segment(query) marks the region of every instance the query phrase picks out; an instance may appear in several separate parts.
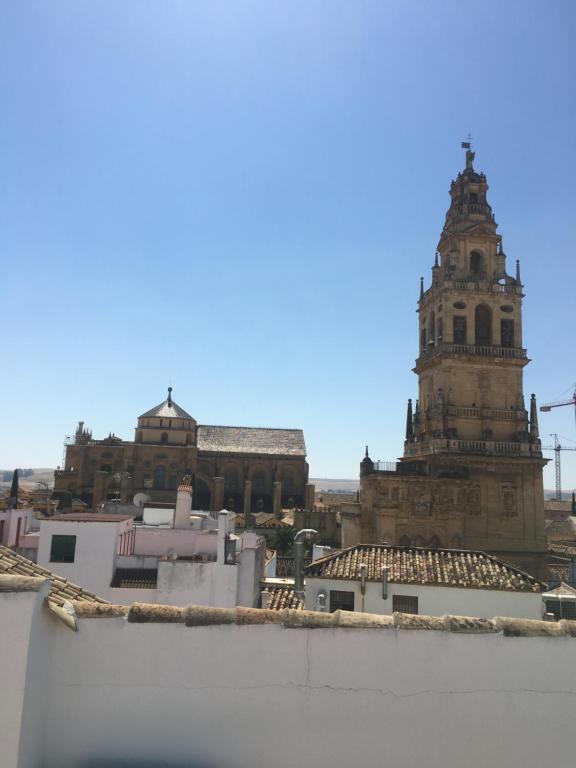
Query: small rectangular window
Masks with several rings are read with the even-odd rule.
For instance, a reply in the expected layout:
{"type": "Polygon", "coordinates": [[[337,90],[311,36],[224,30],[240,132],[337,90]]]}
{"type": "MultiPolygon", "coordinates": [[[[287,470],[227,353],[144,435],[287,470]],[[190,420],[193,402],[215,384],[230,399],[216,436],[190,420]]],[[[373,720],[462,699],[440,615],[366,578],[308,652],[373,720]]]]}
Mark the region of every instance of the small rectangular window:
{"type": "Polygon", "coordinates": [[[402,595],[393,595],[393,611],[412,614],[418,614],[418,597],[402,595]]]}
{"type": "Polygon", "coordinates": [[[53,535],[51,541],[50,562],[73,563],[75,558],[76,536],[72,535],[53,535]]]}
{"type": "Polygon", "coordinates": [[[330,613],[339,610],[354,611],[354,592],[334,590],[330,590],[330,613]]]}

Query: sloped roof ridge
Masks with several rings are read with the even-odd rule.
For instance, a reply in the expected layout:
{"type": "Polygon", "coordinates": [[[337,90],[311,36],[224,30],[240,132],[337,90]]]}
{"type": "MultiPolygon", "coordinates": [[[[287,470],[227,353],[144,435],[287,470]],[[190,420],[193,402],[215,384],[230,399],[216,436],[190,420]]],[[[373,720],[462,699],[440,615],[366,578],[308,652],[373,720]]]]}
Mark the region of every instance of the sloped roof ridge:
{"type": "MultiPolygon", "coordinates": [[[[441,555],[445,553],[460,557],[473,556],[484,558],[514,576],[523,578],[534,587],[538,586],[542,591],[548,587],[546,583],[538,580],[530,574],[514,565],[482,550],[475,550],[435,547],[437,548],[394,545],[383,543],[361,543],[328,554],[314,561],[305,567],[304,572],[314,576],[314,569],[318,567],[345,557],[355,551],[359,553],[366,550],[380,550],[408,552],[415,552],[441,555]]],[[[338,575],[330,574],[329,578],[341,579],[352,578],[357,578],[356,574],[347,577],[338,575]]],[[[442,582],[437,582],[438,586],[443,586],[442,582]]],[[[474,588],[491,588],[477,586],[474,588]]]]}
{"type": "Polygon", "coordinates": [[[40,577],[50,580],[51,585],[49,599],[60,604],[67,600],[81,600],[89,602],[108,604],[109,602],[80,586],[37,564],[25,557],[0,544],[0,575],[19,575],[31,577],[40,577]]]}

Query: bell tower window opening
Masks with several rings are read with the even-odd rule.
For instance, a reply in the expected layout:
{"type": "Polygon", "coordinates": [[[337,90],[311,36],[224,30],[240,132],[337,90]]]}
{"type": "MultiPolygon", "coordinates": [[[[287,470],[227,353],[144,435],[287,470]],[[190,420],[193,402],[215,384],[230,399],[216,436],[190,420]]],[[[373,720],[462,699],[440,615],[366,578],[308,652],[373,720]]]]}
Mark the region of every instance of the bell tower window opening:
{"type": "Polygon", "coordinates": [[[476,346],[491,346],[492,342],[492,329],[491,331],[492,315],[491,311],[488,306],[481,304],[476,307],[475,314],[475,342],[476,346]]]}
{"type": "Polygon", "coordinates": [[[470,272],[471,276],[478,278],[482,277],[483,271],[483,257],[481,253],[477,251],[472,251],[470,255],[470,272]]]}
{"type": "Polygon", "coordinates": [[[443,338],[443,319],[444,318],[440,317],[437,322],[437,339],[438,343],[441,343],[443,338]]]}
{"type": "Polygon", "coordinates": [[[436,314],[432,313],[429,321],[428,330],[428,344],[431,346],[435,345],[435,315],[436,314]]]}
{"type": "Polygon", "coordinates": [[[168,443],[168,433],[164,432],[161,435],[161,443],[164,444],[168,443]]]}
{"type": "Polygon", "coordinates": [[[514,347],[515,343],[514,336],[514,320],[510,319],[503,319],[500,321],[501,339],[501,346],[504,347],[510,348],[514,347]]]}
{"type": "Polygon", "coordinates": [[[453,343],[467,345],[467,318],[464,316],[453,316],[453,343]]]}

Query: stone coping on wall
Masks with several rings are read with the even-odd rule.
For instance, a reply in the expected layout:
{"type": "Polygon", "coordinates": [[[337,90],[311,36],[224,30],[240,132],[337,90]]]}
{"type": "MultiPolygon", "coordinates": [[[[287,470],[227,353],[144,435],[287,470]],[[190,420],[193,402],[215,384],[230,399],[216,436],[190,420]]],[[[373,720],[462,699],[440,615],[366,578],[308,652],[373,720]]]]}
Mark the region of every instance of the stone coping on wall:
{"type": "MultiPolygon", "coordinates": [[[[495,617],[491,619],[446,615],[441,617],[407,614],[396,612],[391,615],[382,615],[338,610],[332,613],[326,613],[292,609],[275,610],[243,607],[222,608],[191,605],[180,607],[159,604],[137,603],[127,606],[85,601],[66,601],[64,606],[58,606],[47,598],[46,603],[48,609],[72,629],[78,630],[78,619],[111,618],[121,618],[131,623],[176,623],[191,627],[223,625],[252,626],[274,624],[293,629],[373,629],[395,631],[429,630],[465,634],[499,634],[509,637],[576,637],[576,621],[562,620],[557,622],[503,617],[495,617]]],[[[39,591],[47,580],[35,577],[15,576],[0,577],[0,592],[39,591]]]]}
{"type": "Polygon", "coordinates": [[[134,603],[130,606],[107,605],[76,601],[72,603],[79,619],[88,618],[122,617],[131,623],[178,623],[190,627],[221,625],[237,625],[241,626],[274,624],[293,629],[332,629],[431,630],[464,634],[502,634],[507,637],[576,637],[576,621],[564,620],[557,622],[501,617],[488,619],[447,615],[440,617],[407,614],[396,612],[391,615],[382,615],[343,611],[326,613],[289,609],[275,610],[239,607],[233,608],[219,608],[191,605],[180,607],[154,604],[134,603]]]}

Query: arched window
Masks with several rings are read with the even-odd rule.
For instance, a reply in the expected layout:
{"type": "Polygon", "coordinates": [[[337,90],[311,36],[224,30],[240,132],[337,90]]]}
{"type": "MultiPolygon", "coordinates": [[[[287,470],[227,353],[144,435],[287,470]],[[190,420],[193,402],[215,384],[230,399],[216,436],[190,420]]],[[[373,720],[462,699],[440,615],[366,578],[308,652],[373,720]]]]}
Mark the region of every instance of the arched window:
{"type": "Polygon", "coordinates": [[[483,258],[481,253],[477,251],[472,251],[470,255],[470,273],[473,277],[480,278],[483,274],[483,258]]]}
{"type": "Polygon", "coordinates": [[[165,488],[166,476],[166,471],[165,467],[161,466],[157,466],[154,470],[153,481],[153,488],[157,490],[162,490],[165,488]]]}
{"type": "Polygon", "coordinates": [[[476,346],[490,346],[492,343],[492,331],[491,327],[492,323],[492,314],[490,308],[487,306],[482,304],[477,306],[475,312],[475,342],[476,346]]]}
{"type": "Polygon", "coordinates": [[[164,432],[161,435],[161,443],[164,444],[168,443],[168,433],[164,432]]]}

